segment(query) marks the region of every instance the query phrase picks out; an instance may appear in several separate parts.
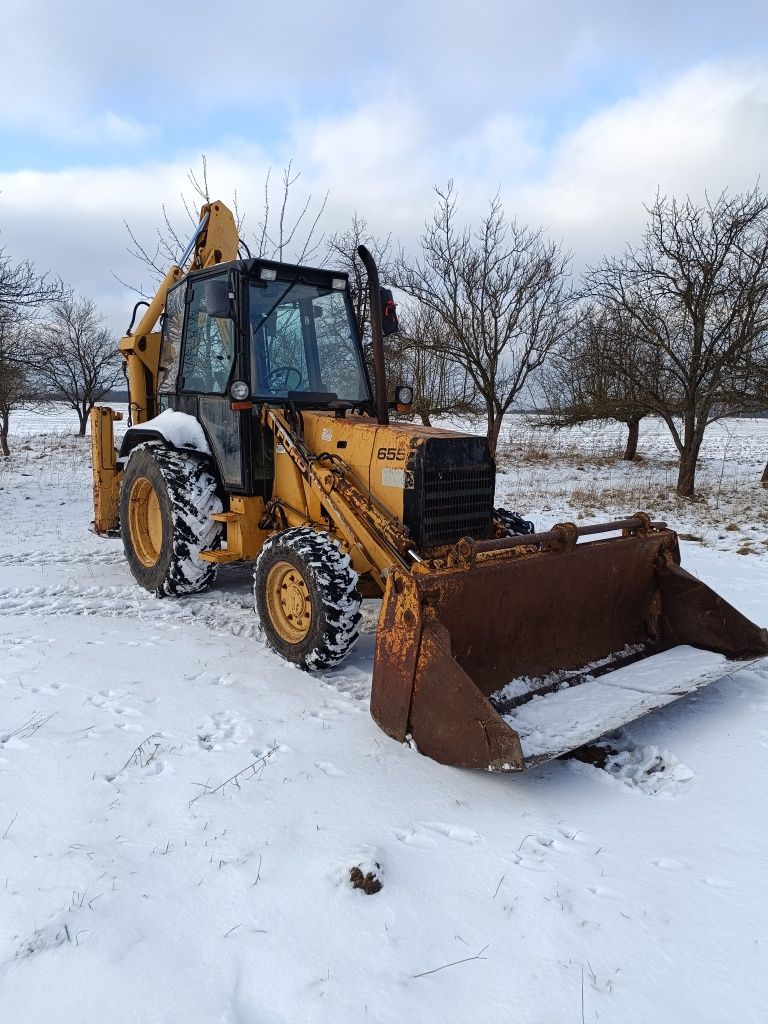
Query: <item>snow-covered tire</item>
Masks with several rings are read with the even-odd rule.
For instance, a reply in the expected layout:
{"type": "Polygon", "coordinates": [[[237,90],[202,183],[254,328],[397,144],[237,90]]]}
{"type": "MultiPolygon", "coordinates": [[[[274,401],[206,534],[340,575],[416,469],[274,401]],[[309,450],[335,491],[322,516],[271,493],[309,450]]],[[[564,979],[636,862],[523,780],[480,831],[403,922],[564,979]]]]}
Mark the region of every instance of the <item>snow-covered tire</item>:
{"type": "Polygon", "coordinates": [[[160,597],[197,593],[207,588],[215,578],[216,566],[199,558],[200,551],[219,547],[222,524],[210,518],[211,514],[222,511],[222,503],[217,493],[216,479],[201,460],[169,448],[158,442],[149,442],[132,450],[123,476],[120,495],[120,525],[126,556],[132,573],[140,585],[160,597]]]}
{"type": "Polygon", "coordinates": [[[524,519],[518,514],[503,508],[496,508],[494,511],[494,517],[507,531],[508,535],[524,535],[533,534],[535,531],[534,522],[524,519]]]}
{"type": "Polygon", "coordinates": [[[311,528],[302,527],[285,530],[271,536],[264,545],[256,563],[254,574],[255,607],[261,621],[267,643],[284,658],[308,670],[318,670],[334,666],[343,660],[356,642],[359,632],[361,595],[357,589],[358,575],[351,566],[349,555],[342,552],[339,542],[311,528]]]}

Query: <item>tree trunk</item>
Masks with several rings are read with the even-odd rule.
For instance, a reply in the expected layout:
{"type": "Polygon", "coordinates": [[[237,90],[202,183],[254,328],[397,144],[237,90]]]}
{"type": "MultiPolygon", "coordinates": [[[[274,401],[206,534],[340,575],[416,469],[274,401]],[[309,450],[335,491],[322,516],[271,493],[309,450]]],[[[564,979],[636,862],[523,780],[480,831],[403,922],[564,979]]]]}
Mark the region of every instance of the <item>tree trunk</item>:
{"type": "Polygon", "coordinates": [[[78,409],[79,427],[79,436],[81,437],[85,436],[87,423],[87,415],[82,410],[78,409]]]}
{"type": "Polygon", "coordinates": [[[488,422],[487,437],[489,445],[491,457],[495,459],[497,450],[498,440],[503,420],[503,415],[496,416],[489,411],[488,414],[488,422]]]}
{"type": "Polygon", "coordinates": [[[419,413],[422,424],[427,427],[431,427],[432,425],[429,413],[425,411],[419,413]]]}
{"type": "Polygon", "coordinates": [[[640,418],[633,418],[627,421],[628,433],[623,459],[626,461],[631,461],[635,458],[637,451],[639,436],[639,430],[640,418]]]}
{"type": "Polygon", "coordinates": [[[762,476],[761,481],[763,487],[768,488],[768,464],[767,464],[764,471],[762,476]]]}
{"type": "Polygon", "coordinates": [[[10,414],[8,409],[3,409],[0,413],[0,453],[7,458],[10,454],[8,443],[9,417],[10,414]]]}
{"type": "Polygon", "coordinates": [[[686,436],[680,458],[677,488],[677,494],[682,497],[693,497],[695,492],[695,478],[699,453],[703,438],[697,431],[691,439],[686,436]]]}

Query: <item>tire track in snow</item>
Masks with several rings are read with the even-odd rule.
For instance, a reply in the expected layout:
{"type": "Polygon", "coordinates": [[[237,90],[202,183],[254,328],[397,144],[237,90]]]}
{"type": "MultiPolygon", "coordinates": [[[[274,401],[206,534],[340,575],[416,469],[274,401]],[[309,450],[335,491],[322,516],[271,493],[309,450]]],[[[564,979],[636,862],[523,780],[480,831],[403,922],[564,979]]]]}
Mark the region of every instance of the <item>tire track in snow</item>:
{"type": "Polygon", "coordinates": [[[13,616],[41,614],[59,617],[69,615],[111,617],[131,617],[140,621],[161,622],[195,622],[215,630],[241,636],[258,636],[261,630],[252,609],[243,607],[242,599],[237,597],[190,597],[178,602],[173,599],[160,600],[132,586],[101,586],[79,587],[73,584],[56,584],[47,586],[21,587],[0,591],[0,615],[13,616]]]}
{"type": "MultiPolygon", "coordinates": [[[[53,617],[88,616],[111,618],[129,618],[139,622],[156,623],[197,624],[219,634],[254,639],[266,652],[259,621],[251,605],[244,606],[242,597],[211,594],[159,599],[133,585],[79,587],[73,584],[64,583],[46,586],[24,587],[0,590],[0,617],[49,616],[53,617]]],[[[340,669],[311,674],[323,684],[355,700],[367,700],[370,694],[370,675],[366,669],[341,665],[340,669]]],[[[287,664],[275,653],[274,658],[283,665],[287,664]]]]}
{"type": "Polygon", "coordinates": [[[122,549],[118,550],[100,551],[74,550],[64,551],[50,550],[19,552],[0,554],[0,566],[30,566],[65,564],[118,564],[126,562],[122,549]]]}

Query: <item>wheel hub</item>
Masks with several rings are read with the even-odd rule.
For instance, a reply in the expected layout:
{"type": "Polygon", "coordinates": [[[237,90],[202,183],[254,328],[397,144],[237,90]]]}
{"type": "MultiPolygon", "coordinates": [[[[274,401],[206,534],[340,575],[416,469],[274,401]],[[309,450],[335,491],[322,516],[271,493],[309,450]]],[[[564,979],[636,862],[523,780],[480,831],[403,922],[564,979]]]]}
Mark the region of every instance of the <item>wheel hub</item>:
{"type": "Polygon", "coordinates": [[[290,562],[280,561],[274,565],[267,576],[266,591],[268,610],[274,627],[286,642],[294,644],[301,642],[306,636],[310,628],[312,620],[312,607],[310,594],[306,583],[301,573],[290,562]]]}
{"type": "Polygon", "coordinates": [[[131,540],[137,557],[145,567],[151,568],[158,562],[163,542],[163,530],[162,515],[158,496],[151,482],[142,476],[134,481],[129,500],[129,527],[131,540]]]}

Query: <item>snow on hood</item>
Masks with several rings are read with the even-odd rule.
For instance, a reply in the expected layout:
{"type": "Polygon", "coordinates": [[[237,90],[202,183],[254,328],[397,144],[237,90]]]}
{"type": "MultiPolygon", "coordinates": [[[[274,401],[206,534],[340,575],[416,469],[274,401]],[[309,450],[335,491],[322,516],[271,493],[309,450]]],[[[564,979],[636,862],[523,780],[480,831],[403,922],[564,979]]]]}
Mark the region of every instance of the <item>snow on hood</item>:
{"type": "Polygon", "coordinates": [[[186,448],[210,454],[211,451],[203,430],[197,419],[191,415],[171,410],[166,410],[154,418],[139,425],[140,430],[156,430],[171,444],[178,448],[186,448]]]}

